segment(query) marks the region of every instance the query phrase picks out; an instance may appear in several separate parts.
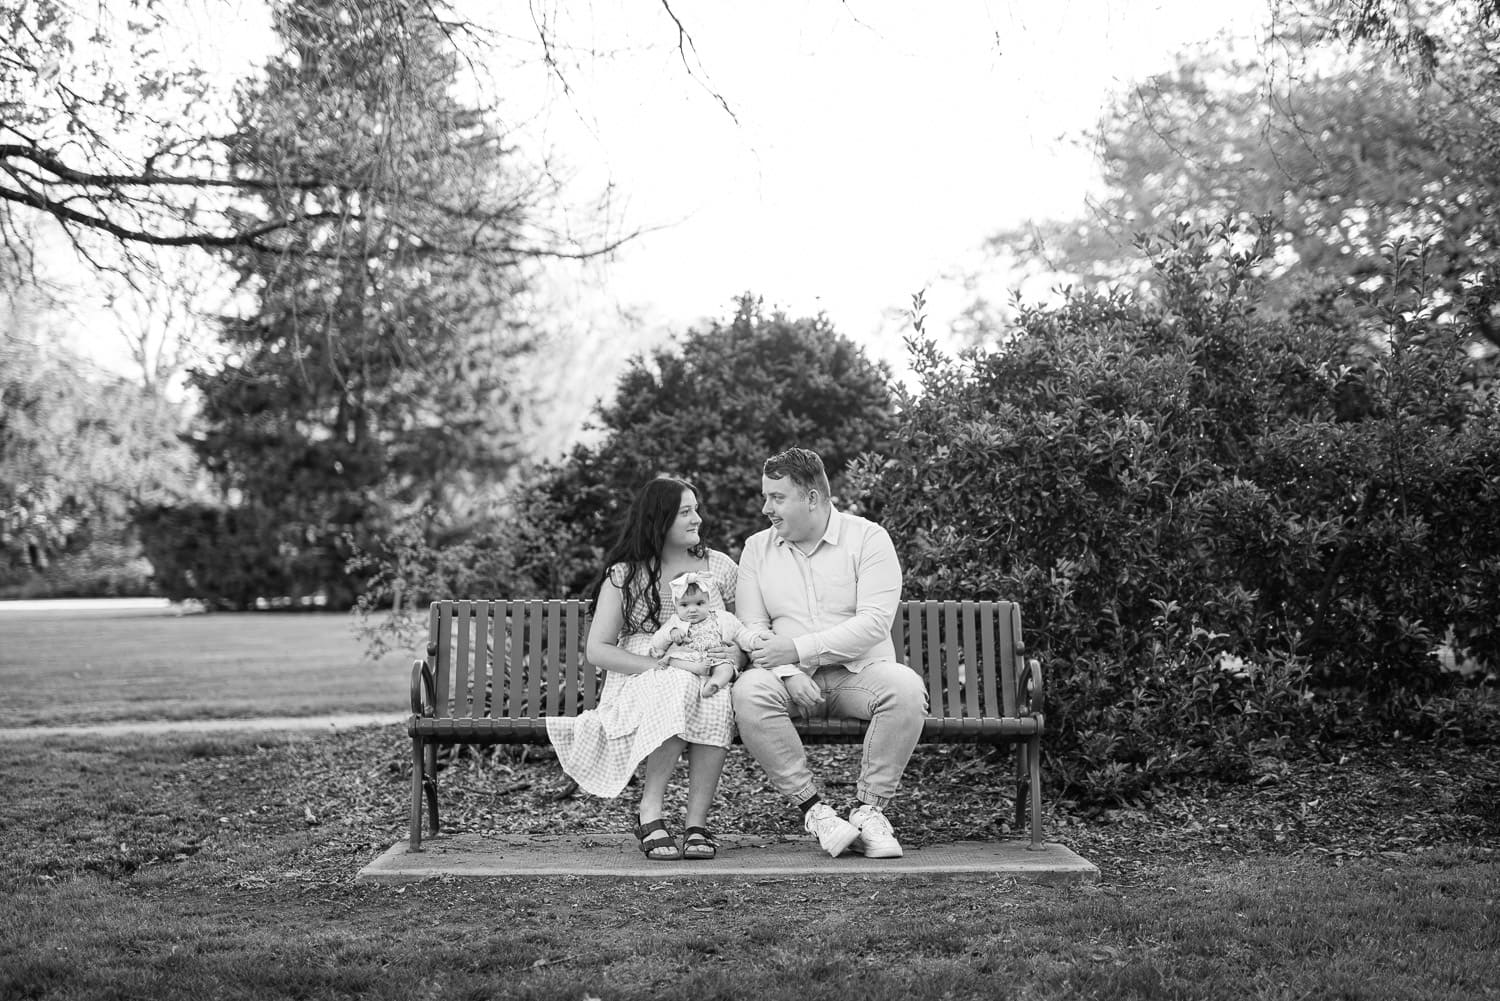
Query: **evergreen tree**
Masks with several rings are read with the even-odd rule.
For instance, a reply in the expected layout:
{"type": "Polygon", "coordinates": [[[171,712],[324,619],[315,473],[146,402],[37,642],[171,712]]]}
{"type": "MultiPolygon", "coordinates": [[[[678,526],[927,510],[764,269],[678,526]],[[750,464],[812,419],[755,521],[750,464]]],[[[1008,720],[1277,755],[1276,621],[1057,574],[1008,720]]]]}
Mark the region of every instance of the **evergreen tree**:
{"type": "Polygon", "coordinates": [[[450,511],[479,485],[497,479],[516,457],[515,423],[521,398],[506,381],[505,364],[529,346],[511,307],[528,253],[526,225],[534,189],[510,167],[509,151],[483,114],[453,97],[458,59],[420,5],[397,0],[361,6],[356,16],[339,0],[319,0],[282,6],[275,21],[286,50],[268,66],[263,90],[243,95],[240,131],[232,151],[236,170],[290,180],[261,194],[267,219],[298,215],[307,221],[282,252],[244,250],[233,260],[244,285],[256,298],[254,314],[224,322],[222,364],[191,373],[203,407],[192,445],[221,490],[235,517],[209,521],[231,535],[224,548],[265,571],[219,603],[241,605],[257,590],[263,596],[324,594],[333,605],[351,602],[356,590],[343,568],[353,545],[368,544],[393,519],[420,509],[450,511]],[[493,249],[497,234],[507,234],[516,256],[509,263],[466,251],[481,243],[493,249]]]}

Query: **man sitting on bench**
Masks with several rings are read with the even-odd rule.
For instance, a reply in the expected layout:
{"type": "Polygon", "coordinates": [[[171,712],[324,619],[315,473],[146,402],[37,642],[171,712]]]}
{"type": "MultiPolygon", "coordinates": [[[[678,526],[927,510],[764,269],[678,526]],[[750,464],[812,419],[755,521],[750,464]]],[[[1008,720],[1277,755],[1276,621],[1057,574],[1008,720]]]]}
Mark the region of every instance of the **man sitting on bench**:
{"type": "Polygon", "coordinates": [[[839,512],[831,504],[829,482],[821,457],[810,449],[792,448],[767,459],[762,470],[763,511],[772,526],[748,538],[739,565],[735,611],[754,638],[749,666],[732,687],[733,703],[741,741],[767,773],[773,786],[803,811],[805,828],[833,858],[850,849],[872,858],[900,858],[903,850],[882,810],[897,792],[902,774],[919,739],[926,712],[926,691],[917,673],[897,661],[890,631],[900,603],[902,576],[896,553],[887,531],[868,520],[839,512]],[[847,821],[822,799],[791,717],[868,719],[856,792],[858,800],[847,821]]]}

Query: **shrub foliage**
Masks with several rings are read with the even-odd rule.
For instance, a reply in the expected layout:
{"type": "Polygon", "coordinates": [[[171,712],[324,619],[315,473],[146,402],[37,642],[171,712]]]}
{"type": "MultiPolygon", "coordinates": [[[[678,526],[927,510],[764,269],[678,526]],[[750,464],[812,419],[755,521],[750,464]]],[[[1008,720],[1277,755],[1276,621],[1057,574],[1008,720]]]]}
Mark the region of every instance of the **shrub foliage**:
{"type": "Polygon", "coordinates": [[[1124,797],[1175,771],[1243,768],[1249,752],[1336,721],[1345,692],[1430,694],[1445,683],[1441,649],[1490,665],[1500,663],[1500,528],[1492,514],[1500,500],[1500,413],[1473,379],[1462,330],[1443,320],[1417,248],[1393,248],[1381,288],[1350,308],[1259,315],[1256,280],[1269,239],[1227,225],[1177,228],[1141,243],[1156,273],[1150,298],[1070,294],[1060,306],[1023,308],[1003,347],[945,357],[920,333],[910,341],[921,388],[900,398],[900,421],[890,451],[863,456],[852,473],[858,497],[903,547],[907,597],[1016,599],[1025,606],[1029,646],[1048,671],[1053,761],[1066,786],[1094,795],[1124,797]]]}
{"type": "MultiPolygon", "coordinates": [[[[703,537],[713,546],[737,554],[746,536],[765,526],[759,495],[761,465],[769,455],[796,444],[816,450],[824,457],[837,494],[845,467],[863,451],[883,447],[894,421],[894,399],[889,368],[871,360],[823,316],[793,319],[780,312],[765,313],[759,300],[745,294],[731,320],[691,333],[682,343],[633,360],[619,380],[613,400],[597,408],[602,437],[597,444],[576,446],[563,463],[543,469],[535,481],[533,514],[544,514],[576,543],[567,554],[561,593],[578,593],[598,571],[603,546],[613,539],[627,505],[647,478],[662,473],[685,477],[699,487],[706,520],[703,537]]],[[[559,555],[550,547],[545,554],[549,560],[559,555]]]]}

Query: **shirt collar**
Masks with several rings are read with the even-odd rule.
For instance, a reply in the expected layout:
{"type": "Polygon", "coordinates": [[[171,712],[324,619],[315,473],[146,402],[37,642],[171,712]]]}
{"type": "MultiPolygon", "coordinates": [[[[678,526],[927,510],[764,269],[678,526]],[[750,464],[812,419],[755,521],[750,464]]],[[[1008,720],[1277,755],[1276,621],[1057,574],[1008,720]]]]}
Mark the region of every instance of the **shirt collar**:
{"type": "MultiPolygon", "coordinates": [[[[823,534],[818,540],[818,544],[837,545],[841,536],[843,517],[836,507],[830,506],[830,514],[828,523],[823,534]]],[[[787,545],[789,541],[778,534],[774,538],[774,544],[779,547],[787,545]]],[[[815,545],[812,551],[816,551],[819,546],[815,545]]]]}

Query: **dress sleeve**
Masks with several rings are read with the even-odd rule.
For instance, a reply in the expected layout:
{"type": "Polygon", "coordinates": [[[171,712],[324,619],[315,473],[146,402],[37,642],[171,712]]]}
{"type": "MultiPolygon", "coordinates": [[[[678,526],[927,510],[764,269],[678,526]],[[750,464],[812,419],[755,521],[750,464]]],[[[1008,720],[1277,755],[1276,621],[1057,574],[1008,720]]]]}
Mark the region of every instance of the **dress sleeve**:
{"type": "Polygon", "coordinates": [[[708,556],[710,572],[728,610],[734,611],[738,572],[737,564],[725,553],[711,549],[708,556]]]}

